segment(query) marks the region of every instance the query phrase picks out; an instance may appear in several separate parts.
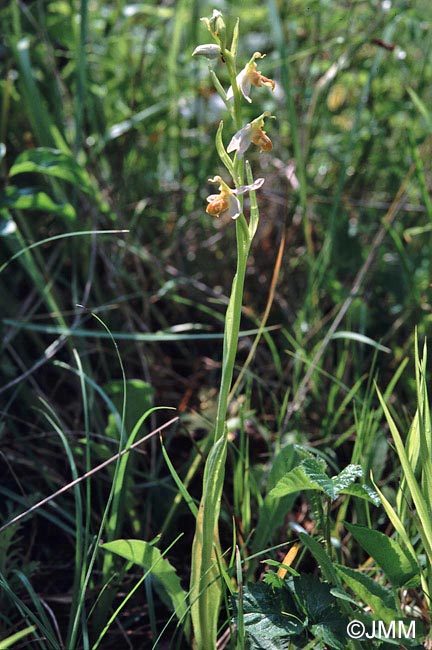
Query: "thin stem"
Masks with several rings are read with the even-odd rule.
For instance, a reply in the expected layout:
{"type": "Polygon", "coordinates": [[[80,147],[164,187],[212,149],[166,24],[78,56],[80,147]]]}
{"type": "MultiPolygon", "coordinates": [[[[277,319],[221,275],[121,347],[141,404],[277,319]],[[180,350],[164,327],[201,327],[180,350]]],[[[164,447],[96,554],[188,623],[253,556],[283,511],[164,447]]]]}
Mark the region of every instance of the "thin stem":
{"type": "Polygon", "coordinates": [[[240,325],[243,293],[247,261],[250,245],[246,221],[241,214],[236,223],[237,245],[237,269],[233,281],[231,294],[225,321],[222,374],[215,429],[215,442],[224,435],[226,415],[228,404],[228,398],[231,386],[237,349],[240,325]]]}

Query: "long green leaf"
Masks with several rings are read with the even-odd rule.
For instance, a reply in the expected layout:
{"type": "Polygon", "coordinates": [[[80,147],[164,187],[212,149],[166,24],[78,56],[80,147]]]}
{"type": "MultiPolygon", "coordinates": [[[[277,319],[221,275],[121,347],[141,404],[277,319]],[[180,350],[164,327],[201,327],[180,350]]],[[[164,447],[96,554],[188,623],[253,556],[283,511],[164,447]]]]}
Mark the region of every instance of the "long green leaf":
{"type": "Polygon", "coordinates": [[[392,591],[385,588],[368,576],[361,572],[335,563],[335,568],[340,577],[356,595],[358,598],[371,607],[376,618],[383,621],[388,624],[400,617],[399,612],[392,607],[394,601],[392,591]]]}
{"type": "Polygon", "coordinates": [[[41,173],[53,177],[67,181],[84,192],[91,195],[94,193],[94,187],[85,169],[80,166],[73,157],[59,150],[45,147],[42,147],[23,152],[16,160],[9,172],[9,176],[12,177],[24,173],[41,173]]]}
{"type": "Polygon", "coordinates": [[[21,210],[33,210],[42,211],[48,213],[52,213],[69,220],[76,219],[76,212],[72,205],[68,203],[57,203],[48,195],[44,192],[33,188],[19,188],[12,186],[8,186],[0,196],[0,209],[5,208],[21,210]]]}
{"type": "Polygon", "coordinates": [[[416,577],[418,582],[420,578],[419,567],[412,557],[398,542],[386,535],[376,530],[368,528],[365,526],[356,525],[345,522],[344,525],[364,550],[374,559],[384,572],[386,576],[395,588],[402,587],[416,577]]]}
{"type": "Polygon", "coordinates": [[[27,636],[36,630],[36,626],[32,625],[27,627],[4,639],[0,639],[0,647],[2,650],[6,650],[10,648],[14,645],[19,641],[27,636]]]}
{"type": "Polygon", "coordinates": [[[121,539],[105,543],[101,545],[102,548],[140,566],[151,573],[160,583],[168,596],[179,620],[183,620],[187,615],[188,611],[187,598],[186,592],[182,589],[180,581],[175,569],[163,555],[160,550],[150,543],[141,540],[133,539],[121,539]]]}
{"type": "Polygon", "coordinates": [[[404,476],[415,506],[417,510],[420,525],[419,528],[419,533],[422,539],[429,562],[432,564],[432,533],[431,514],[424,498],[420,487],[417,481],[405,450],[404,444],[394,421],[379,389],[377,388],[378,396],[390,429],[401,464],[404,476]]]}
{"type": "Polygon", "coordinates": [[[192,562],[190,590],[191,613],[197,648],[203,649],[207,647],[212,647],[213,640],[217,638],[217,628],[222,590],[221,579],[217,557],[220,552],[220,547],[218,531],[218,520],[224,477],[224,471],[227,448],[227,440],[225,435],[217,440],[211,449],[205,466],[202,497],[196,522],[196,526],[192,549],[192,562]]]}
{"type": "Polygon", "coordinates": [[[193,499],[189,493],[186,487],[180,478],[171,461],[163,443],[162,438],[160,438],[160,442],[163,456],[171,474],[178,488],[181,495],[185,501],[186,504],[189,508],[192,514],[196,518],[198,515],[198,509],[193,499]]]}
{"type": "Polygon", "coordinates": [[[324,577],[327,581],[338,587],[340,583],[332,561],[322,545],[315,539],[304,533],[300,533],[299,536],[302,542],[308,549],[320,566],[324,577]]]}

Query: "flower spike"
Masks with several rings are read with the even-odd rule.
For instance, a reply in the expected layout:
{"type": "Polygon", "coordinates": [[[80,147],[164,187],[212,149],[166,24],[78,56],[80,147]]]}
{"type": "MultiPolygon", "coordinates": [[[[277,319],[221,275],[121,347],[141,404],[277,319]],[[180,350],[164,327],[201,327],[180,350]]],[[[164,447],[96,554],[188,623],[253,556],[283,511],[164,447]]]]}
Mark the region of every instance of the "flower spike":
{"type": "Polygon", "coordinates": [[[214,178],[210,178],[208,182],[219,183],[219,194],[215,195],[211,195],[207,197],[208,206],[205,211],[212,216],[218,217],[227,214],[233,219],[237,219],[240,215],[242,211],[241,205],[237,196],[260,188],[264,182],[263,178],[256,179],[252,184],[239,187],[235,189],[231,189],[223,180],[220,176],[215,176],[214,178]]]}
{"type": "MultiPolygon", "coordinates": [[[[274,92],[275,85],[274,81],[262,75],[257,69],[256,59],[264,58],[265,55],[263,55],[259,52],[255,52],[250,60],[240,73],[236,76],[236,82],[239,89],[244,98],[250,103],[252,102],[250,95],[250,90],[252,85],[259,87],[265,86],[270,87],[274,92]]],[[[230,99],[233,97],[233,90],[231,86],[227,93],[227,98],[230,99]]]]}

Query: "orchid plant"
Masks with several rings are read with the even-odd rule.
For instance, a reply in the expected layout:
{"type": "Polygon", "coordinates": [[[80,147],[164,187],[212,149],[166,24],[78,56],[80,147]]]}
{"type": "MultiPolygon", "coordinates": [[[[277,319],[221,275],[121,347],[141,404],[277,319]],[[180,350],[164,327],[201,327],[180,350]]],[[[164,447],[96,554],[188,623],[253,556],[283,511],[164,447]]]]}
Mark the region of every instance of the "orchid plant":
{"type": "Polygon", "coordinates": [[[264,76],[257,69],[256,60],[264,58],[261,53],[255,52],[244,68],[237,74],[237,54],[239,34],[239,21],[235,24],[230,47],[227,46],[227,30],[222,14],[215,9],[211,18],[202,18],[214,41],[196,48],[193,55],[217,61],[226,66],[231,85],[226,92],[213,67],[209,67],[215,87],[230,112],[233,121],[235,132],[227,148],[223,144],[223,121],[219,126],[216,136],[216,148],[220,158],[231,178],[229,183],[225,182],[219,174],[208,180],[219,185],[219,193],[208,196],[206,212],[213,217],[230,217],[235,221],[237,244],[237,265],[226,315],[223,348],[222,372],[213,444],[205,464],[202,496],[198,513],[192,551],[191,584],[190,588],[191,612],[194,635],[194,649],[199,650],[214,650],[217,640],[217,626],[223,587],[222,582],[223,560],[219,542],[218,523],[225,472],[228,433],[226,424],[228,403],[238,343],[244,284],[248,255],[259,222],[259,212],[255,192],[263,186],[264,178],[254,180],[249,162],[243,159],[251,144],[257,146],[262,153],[272,150],[272,141],[263,129],[265,120],[272,117],[269,112],[264,112],[251,122],[244,124],[242,116],[242,100],[252,103],[250,95],[252,87],[266,87],[274,91],[275,81],[264,76]],[[244,211],[243,198],[246,193],[250,195],[250,214],[248,220],[244,211]]]}

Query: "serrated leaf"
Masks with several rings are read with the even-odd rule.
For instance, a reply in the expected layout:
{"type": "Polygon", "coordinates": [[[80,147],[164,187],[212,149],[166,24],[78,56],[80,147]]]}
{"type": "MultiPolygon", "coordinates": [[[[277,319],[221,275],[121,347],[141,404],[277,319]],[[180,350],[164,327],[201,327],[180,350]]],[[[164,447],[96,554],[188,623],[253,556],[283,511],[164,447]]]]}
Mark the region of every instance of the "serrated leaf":
{"type": "Polygon", "coordinates": [[[334,600],[330,593],[330,586],[320,580],[316,576],[309,574],[303,574],[298,578],[289,581],[290,589],[295,591],[305,613],[312,622],[319,622],[326,611],[333,606],[334,600]]]}
{"type": "Polygon", "coordinates": [[[337,495],[334,489],[333,481],[325,472],[325,464],[321,459],[313,458],[307,458],[302,461],[301,466],[304,472],[311,482],[318,485],[321,491],[322,491],[326,494],[333,500],[337,497],[337,495]]]}
{"type": "Polygon", "coordinates": [[[309,574],[303,574],[302,576],[289,582],[290,588],[295,591],[297,598],[297,602],[300,603],[305,615],[309,622],[308,630],[318,639],[324,642],[328,646],[337,650],[344,650],[346,639],[346,627],[348,620],[341,613],[332,594],[330,585],[323,582],[313,575],[309,574]]]}
{"type": "Polygon", "coordinates": [[[147,542],[141,540],[131,539],[120,539],[100,545],[105,550],[114,553],[140,566],[150,573],[159,581],[170,600],[177,616],[181,620],[187,615],[188,611],[186,592],[182,589],[180,581],[175,569],[166,558],[164,558],[159,549],[147,542]]]}
{"type": "MultiPolygon", "coordinates": [[[[325,623],[319,623],[311,626],[310,630],[314,637],[325,645],[325,647],[333,648],[336,650],[346,650],[346,639],[343,641],[339,639],[334,629],[325,623]]],[[[335,614],[334,624],[338,624],[341,628],[340,633],[345,632],[345,638],[346,636],[346,623],[341,626],[340,623],[341,619],[335,614]]]]}
{"type": "Polygon", "coordinates": [[[33,188],[19,188],[14,186],[10,186],[0,193],[0,209],[4,208],[24,210],[36,210],[55,214],[60,217],[71,220],[76,218],[76,213],[72,205],[65,203],[60,204],[53,201],[51,197],[44,192],[33,188]]]}
{"type": "Polygon", "coordinates": [[[381,504],[381,500],[377,492],[365,484],[361,485],[357,484],[353,484],[348,487],[342,490],[341,489],[341,494],[345,494],[363,499],[371,503],[375,506],[379,506],[381,504]]]}
{"type": "Polygon", "coordinates": [[[335,494],[338,495],[343,490],[347,488],[355,482],[359,478],[363,478],[363,469],[358,465],[351,464],[346,467],[336,476],[332,478],[335,494]]]}
{"type": "Polygon", "coordinates": [[[388,624],[400,617],[398,613],[392,606],[394,601],[392,591],[387,589],[362,572],[335,563],[336,571],[349,588],[355,593],[359,600],[372,608],[376,619],[381,620],[388,624]]]}
{"type": "Polygon", "coordinates": [[[275,589],[264,583],[250,584],[245,588],[243,596],[243,617],[249,650],[281,650],[289,647],[289,640],[292,635],[300,634],[305,627],[305,623],[298,620],[294,600],[287,589],[275,589]]]}
{"type": "Polygon", "coordinates": [[[330,590],[330,593],[338,599],[341,600],[345,601],[354,605],[357,607],[358,605],[357,601],[342,589],[335,587],[330,590]]]}
{"type": "Polygon", "coordinates": [[[303,466],[299,466],[289,472],[283,478],[279,480],[275,487],[269,492],[270,497],[277,498],[301,491],[308,490],[315,490],[322,491],[322,487],[316,482],[306,475],[303,466]]]}
{"type": "MultiPolygon", "coordinates": [[[[271,497],[281,497],[299,491],[316,490],[324,493],[333,501],[337,499],[342,492],[348,492],[353,486],[354,481],[363,477],[363,469],[358,465],[350,464],[340,472],[337,476],[329,477],[325,472],[325,464],[323,460],[312,457],[307,457],[301,462],[300,466],[295,468],[279,480],[276,486],[269,493],[271,497]]],[[[376,494],[373,490],[359,489],[357,495],[376,503],[372,498],[372,494],[379,500],[376,494]]]]}
{"type": "Polygon", "coordinates": [[[378,531],[363,526],[345,523],[345,526],[364,550],[375,560],[394,587],[401,587],[417,576],[420,581],[420,572],[418,566],[408,551],[405,550],[397,541],[378,531]]]}
{"type": "Polygon", "coordinates": [[[285,578],[281,578],[277,573],[271,570],[267,570],[263,578],[263,582],[268,585],[275,589],[279,589],[284,588],[286,583],[285,578]]]}

